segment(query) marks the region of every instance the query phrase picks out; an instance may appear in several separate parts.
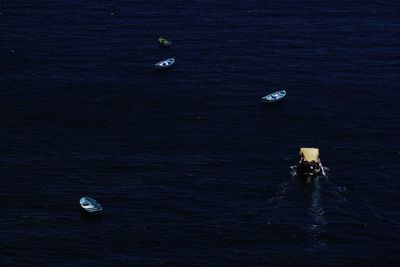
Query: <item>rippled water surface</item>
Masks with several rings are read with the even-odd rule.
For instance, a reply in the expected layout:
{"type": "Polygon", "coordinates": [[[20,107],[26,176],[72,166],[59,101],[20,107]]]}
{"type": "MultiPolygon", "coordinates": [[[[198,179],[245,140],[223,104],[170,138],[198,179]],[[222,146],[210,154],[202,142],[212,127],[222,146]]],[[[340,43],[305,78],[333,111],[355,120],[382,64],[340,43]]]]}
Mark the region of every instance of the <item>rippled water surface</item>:
{"type": "Polygon", "coordinates": [[[400,4],[394,1],[144,1],[4,1],[0,2],[1,69],[0,76],[0,159],[1,169],[0,266],[292,266],[398,266],[400,250],[400,200],[399,83],[400,4]],[[299,147],[319,146],[323,165],[328,168],[326,176],[307,184],[294,174],[299,147]],[[100,219],[89,219],[81,214],[78,199],[82,196],[91,196],[103,204],[104,214],[100,219]],[[260,97],[284,87],[288,94],[283,102],[267,106],[260,103],[260,97]],[[162,72],[154,70],[153,63],[172,56],[177,60],[172,69],[162,72]],[[174,45],[166,50],[158,47],[157,38],[162,35],[171,36],[174,45]]]}

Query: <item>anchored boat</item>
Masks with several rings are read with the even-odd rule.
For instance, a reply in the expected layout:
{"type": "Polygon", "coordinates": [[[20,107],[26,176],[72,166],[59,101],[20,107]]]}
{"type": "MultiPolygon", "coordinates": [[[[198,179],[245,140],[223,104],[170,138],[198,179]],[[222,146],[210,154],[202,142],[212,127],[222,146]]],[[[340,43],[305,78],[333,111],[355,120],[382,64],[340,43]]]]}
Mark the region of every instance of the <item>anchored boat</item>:
{"type": "Polygon", "coordinates": [[[171,58],[164,60],[156,63],[155,66],[158,69],[165,69],[170,67],[175,63],[175,59],[174,58],[171,58]]]}
{"type": "Polygon", "coordinates": [[[168,47],[172,45],[172,41],[169,38],[162,36],[158,38],[158,41],[161,46],[168,47]]]}
{"type": "Polygon", "coordinates": [[[98,214],[101,213],[102,209],[102,207],[97,201],[92,198],[88,197],[82,197],[80,200],[80,204],[83,209],[83,210],[92,215],[98,214]]]}
{"type": "Polygon", "coordinates": [[[280,90],[282,91],[277,91],[273,93],[267,95],[261,98],[264,103],[272,103],[280,101],[286,96],[286,91],[284,90],[280,90]]]}
{"type": "Polygon", "coordinates": [[[316,176],[321,172],[322,168],[321,162],[319,156],[319,149],[317,148],[300,148],[300,159],[298,171],[301,176],[311,178],[309,177],[314,177],[316,176]]]}

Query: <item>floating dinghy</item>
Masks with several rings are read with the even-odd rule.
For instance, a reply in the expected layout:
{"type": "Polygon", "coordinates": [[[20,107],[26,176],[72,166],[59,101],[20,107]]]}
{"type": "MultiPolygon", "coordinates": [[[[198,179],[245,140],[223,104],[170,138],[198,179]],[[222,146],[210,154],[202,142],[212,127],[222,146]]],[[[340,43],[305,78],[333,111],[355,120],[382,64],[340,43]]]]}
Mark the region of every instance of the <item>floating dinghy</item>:
{"type": "Polygon", "coordinates": [[[168,47],[172,45],[172,41],[169,38],[162,36],[158,38],[158,41],[161,46],[168,47]]]}
{"type": "Polygon", "coordinates": [[[80,204],[81,206],[84,210],[85,211],[90,214],[97,214],[101,213],[102,209],[102,207],[97,201],[92,198],[88,197],[82,197],[80,200],[80,204]]]}
{"type": "Polygon", "coordinates": [[[170,67],[174,64],[175,60],[174,58],[170,58],[159,62],[155,64],[155,67],[158,69],[165,69],[170,67]]]}
{"type": "Polygon", "coordinates": [[[261,98],[264,103],[272,103],[277,102],[281,100],[286,96],[286,92],[285,90],[281,90],[267,95],[261,98]]]}

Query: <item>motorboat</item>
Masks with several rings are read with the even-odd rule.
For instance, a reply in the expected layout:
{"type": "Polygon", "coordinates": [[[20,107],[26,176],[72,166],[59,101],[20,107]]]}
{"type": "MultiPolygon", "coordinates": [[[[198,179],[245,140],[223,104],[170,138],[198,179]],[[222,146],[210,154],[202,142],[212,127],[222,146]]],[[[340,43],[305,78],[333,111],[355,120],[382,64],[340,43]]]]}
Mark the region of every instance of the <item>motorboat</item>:
{"type": "Polygon", "coordinates": [[[99,214],[103,210],[101,205],[95,200],[93,198],[87,197],[82,197],[80,200],[80,204],[84,211],[85,211],[90,214],[99,214]]]}
{"type": "Polygon", "coordinates": [[[272,103],[277,102],[281,100],[286,96],[286,91],[284,90],[280,90],[282,91],[277,91],[267,95],[261,98],[264,103],[272,103]]]}
{"type": "Polygon", "coordinates": [[[317,148],[300,148],[300,153],[299,151],[300,157],[299,166],[298,170],[300,175],[303,177],[311,178],[316,176],[322,172],[323,174],[323,167],[322,167],[319,155],[319,149],[317,148]]]}
{"type": "Polygon", "coordinates": [[[169,38],[162,36],[158,38],[158,41],[161,46],[168,47],[172,45],[172,41],[169,38]]]}
{"type": "Polygon", "coordinates": [[[175,63],[175,59],[174,58],[171,58],[164,60],[156,63],[155,66],[158,69],[165,69],[170,67],[175,63]]]}

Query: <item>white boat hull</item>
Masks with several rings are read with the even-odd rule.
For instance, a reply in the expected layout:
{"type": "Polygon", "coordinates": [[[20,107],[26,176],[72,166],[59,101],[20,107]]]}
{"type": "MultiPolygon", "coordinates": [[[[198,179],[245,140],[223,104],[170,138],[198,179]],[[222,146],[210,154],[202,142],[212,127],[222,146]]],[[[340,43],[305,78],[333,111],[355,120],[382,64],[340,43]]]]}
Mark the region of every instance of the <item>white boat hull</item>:
{"type": "Polygon", "coordinates": [[[98,214],[102,212],[102,206],[95,200],[91,198],[87,197],[82,197],[80,200],[80,204],[83,210],[88,213],[91,214],[98,214]]]}
{"type": "Polygon", "coordinates": [[[170,58],[159,62],[155,64],[155,67],[158,69],[165,69],[169,68],[175,63],[175,59],[174,58],[170,58]]]}
{"type": "Polygon", "coordinates": [[[281,90],[270,94],[261,98],[261,100],[265,103],[273,103],[278,102],[282,100],[283,100],[286,95],[286,91],[285,90],[281,90]]]}

